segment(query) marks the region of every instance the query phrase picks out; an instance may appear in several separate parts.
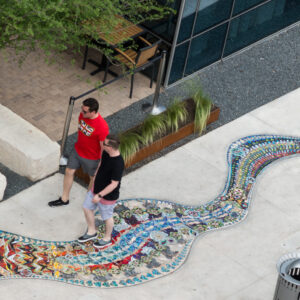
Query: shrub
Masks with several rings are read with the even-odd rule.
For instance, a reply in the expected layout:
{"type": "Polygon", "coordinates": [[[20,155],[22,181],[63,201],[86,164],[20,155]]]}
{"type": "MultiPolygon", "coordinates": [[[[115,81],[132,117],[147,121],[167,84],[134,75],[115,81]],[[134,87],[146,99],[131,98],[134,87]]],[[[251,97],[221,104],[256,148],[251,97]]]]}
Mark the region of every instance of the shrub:
{"type": "Polygon", "coordinates": [[[165,114],[165,120],[167,127],[173,131],[177,131],[180,123],[185,121],[187,118],[187,111],[185,105],[185,103],[181,101],[177,98],[175,98],[174,102],[169,106],[165,114]]]}
{"type": "Polygon", "coordinates": [[[120,152],[125,162],[130,162],[130,161],[136,152],[139,150],[140,146],[140,139],[141,139],[140,135],[135,132],[132,132],[128,131],[120,135],[120,152]]]}
{"type": "Polygon", "coordinates": [[[195,105],[194,129],[195,134],[197,131],[199,135],[201,134],[206,127],[207,121],[211,111],[212,103],[210,99],[208,97],[204,95],[201,89],[198,89],[194,94],[192,97],[194,101],[195,105]]]}
{"type": "Polygon", "coordinates": [[[166,125],[164,121],[164,117],[160,114],[158,115],[150,115],[146,118],[141,126],[140,131],[140,135],[142,143],[146,146],[147,145],[153,142],[153,141],[156,136],[160,136],[164,134],[166,131],[166,125]]]}

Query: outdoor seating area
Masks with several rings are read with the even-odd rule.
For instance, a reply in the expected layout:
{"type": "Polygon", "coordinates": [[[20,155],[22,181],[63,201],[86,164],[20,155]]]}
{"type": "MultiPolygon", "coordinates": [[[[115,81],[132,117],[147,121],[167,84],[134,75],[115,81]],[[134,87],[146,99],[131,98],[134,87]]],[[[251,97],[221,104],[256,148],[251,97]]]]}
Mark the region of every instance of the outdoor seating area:
{"type": "MultiPolygon", "coordinates": [[[[97,86],[102,78],[95,76],[90,76],[90,72],[94,70],[95,66],[87,63],[85,71],[81,69],[82,63],[82,56],[75,56],[70,53],[66,52],[61,59],[59,64],[54,64],[50,65],[45,62],[42,53],[38,52],[29,53],[29,57],[25,60],[20,69],[18,63],[13,55],[9,55],[5,61],[3,54],[0,54],[0,58],[2,62],[1,71],[1,80],[0,103],[14,112],[42,131],[54,141],[59,141],[62,137],[64,124],[68,107],[70,96],[77,96],[97,86]],[[75,57],[75,64],[71,63],[75,57]]],[[[130,77],[123,78],[107,86],[100,91],[93,92],[89,96],[99,100],[101,116],[106,117],[154,93],[155,89],[155,84],[149,89],[149,79],[141,73],[135,74],[135,90],[132,98],[128,97],[130,86],[130,77]]],[[[70,126],[69,135],[77,131],[77,117],[81,107],[81,101],[77,101],[74,107],[73,116],[70,126]]],[[[90,49],[89,53],[89,57],[99,61],[99,52],[94,49],[90,49]]],[[[118,71],[117,67],[111,65],[110,69],[118,71]]],[[[108,73],[107,80],[115,78],[108,73]]]]}
{"type": "MultiPolygon", "coordinates": [[[[103,88],[87,95],[97,98],[100,104],[100,112],[102,116],[106,117],[154,93],[155,89],[153,85],[157,75],[157,67],[150,61],[158,55],[161,42],[142,26],[136,25],[118,15],[120,21],[112,32],[104,34],[99,27],[99,40],[93,40],[92,45],[87,45],[81,49],[82,54],[74,54],[71,49],[67,50],[58,60],[56,64],[47,64],[43,53],[38,51],[30,53],[21,66],[21,72],[15,55],[8,50],[6,59],[2,53],[0,57],[3,63],[1,68],[3,83],[1,93],[0,104],[6,106],[14,112],[48,135],[52,140],[57,141],[61,140],[70,96],[76,97],[93,89],[104,81],[110,83],[103,88]],[[139,71],[151,67],[152,71],[150,75],[150,88],[148,83],[149,77],[139,71]],[[100,45],[103,49],[103,44],[110,49],[111,55],[107,56],[105,51],[101,52],[100,45]],[[127,71],[127,75],[121,76],[127,71]]],[[[81,101],[76,101],[70,126],[69,135],[77,131],[77,116],[80,110],[81,101]]]]}
{"type": "MultiPolygon", "coordinates": [[[[144,65],[159,54],[158,48],[161,43],[161,40],[153,37],[146,29],[141,26],[132,23],[126,19],[120,16],[116,16],[120,21],[116,25],[112,32],[108,34],[104,34],[101,29],[101,23],[99,23],[99,40],[92,40],[92,48],[100,51],[98,61],[88,58],[89,50],[89,46],[86,45],[84,53],[82,68],[84,70],[87,62],[98,67],[90,73],[93,76],[103,71],[104,73],[102,81],[106,82],[108,73],[116,77],[121,73],[117,73],[109,68],[114,65],[120,66],[122,70],[129,70],[132,72],[131,76],[130,90],[129,97],[132,98],[134,81],[135,69],[144,65]],[[147,34],[153,42],[148,41],[144,36],[147,34]],[[105,52],[104,48],[107,48],[110,55],[108,56],[105,52]]],[[[155,74],[154,64],[151,64],[152,69],[150,87],[151,89],[155,74]]]]}
{"type": "MultiPolygon", "coordinates": [[[[100,47],[107,46],[113,49],[117,47],[121,43],[127,41],[128,39],[132,39],[144,33],[145,31],[144,29],[119,16],[117,17],[120,21],[116,26],[114,30],[109,34],[104,34],[101,29],[101,22],[99,19],[99,25],[97,24],[99,32],[99,39],[90,41],[94,44],[96,49],[100,47]]],[[[87,61],[98,67],[95,71],[91,72],[92,76],[104,70],[105,70],[106,56],[102,56],[102,59],[100,65],[96,60],[90,59],[87,61]]],[[[89,48],[87,44],[85,49],[83,62],[82,69],[85,69],[88,53],[89,48]]]]}
{"type": "MultiPolygon", "coordinates": [[[[141,67],[145,65],[153,58],[158,54],[158,48],[161,41],[159,40],[152,44],[141,36],[138,38],[143,42],[145,46],[140,48],[136,51],[132,49],[130,49],[123,51],[117,48],[115,50],[120,54],[114,55],[114,60],[121,63],[121,67],[124,65],[127,69],[132,71],[132,74],[130,75],[131,79],[129,98],[132,98],[134,81],[135,72],[134,71],[137,67],[141,67]]],[[[109,67],[112,65],[108,59],[107,61],[104,78],[103,82],[106,82],[107,75],[109,71],[109,67]]],[[[152,88],[154,77],[154,63],[151,66],[152,69],[150,85],[150,88],[152,88]]]]}

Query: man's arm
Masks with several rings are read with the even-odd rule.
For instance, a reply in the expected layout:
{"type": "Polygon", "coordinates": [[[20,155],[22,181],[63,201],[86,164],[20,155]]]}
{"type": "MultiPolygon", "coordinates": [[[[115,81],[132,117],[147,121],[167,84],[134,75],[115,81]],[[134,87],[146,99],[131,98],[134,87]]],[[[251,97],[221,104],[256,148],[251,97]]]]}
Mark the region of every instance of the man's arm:
{"type": "Polygon", "coordinates": [[[102,159],[103,147],[103,141],[98,142],[100,143],[100,156],[102,159]]]}
{"type": "Polygon", "coordinates": [[[93,176],[90,176],[90,182],[88,187],[88,191],[92,190],[92,189],[94,185],[95,178],[96,176],[102,161],[101,157],[100,160],[98,164],[97,168],[93,176]]]}
{"type": "Polygon", "coordinates": [[[101,191],[97,194],[96,193],[92,201],[92,202],[97,203],[100,201],[101,197],[100,198],[99,194],[103,197],[111,192],[118,186],[119,182],[119,181],[112,180],[110,184],[108,185],[101,191]]]}

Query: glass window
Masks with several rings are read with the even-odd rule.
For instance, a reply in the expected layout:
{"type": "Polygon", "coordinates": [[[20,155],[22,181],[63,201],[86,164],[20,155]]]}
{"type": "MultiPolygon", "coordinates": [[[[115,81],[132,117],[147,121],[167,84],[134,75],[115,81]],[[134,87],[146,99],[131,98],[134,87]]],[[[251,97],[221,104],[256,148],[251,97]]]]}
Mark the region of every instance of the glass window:
{"type": "Polygon", "coordinates": [[[200,5],[198,11],[196,23],[194,33],[195,34],[199,33],[210,27],[211,27],[225,20],[230,18],[230,14],[233,0],[201,0],[200,5]]]}
{"type": "Polygon", "coordinates": [[[185,71],[185,75],[188,75],[220,59],[221,57],[225,36],[226,34],[227,24],[224,24],[212,30],[197,37],[192,40],[189,56],[187,66],[185,71]]]}
{"type": "MultiPolygon", "coordinates": [[[[164,18],[159,20],[144,22],[142,25],[146,28],[160,36],[162,38],[171,43],[172,43],[174,36],[176,26],[177,18],[178,13],[180,8],[181,0],[174,0],[171,4],[172,7],[176,12],[173,14],[168,15],[164,18]]],[[[167,4],[170,5],[169,1],[165,0],[159,0],[158,3],[163,5],[167,4]]]]}
{"type": "Polygon", "coordinates": [[[267,0],[236,0],[235,3],[233,14],[234,15],[236,15],[254,6],[266,1],[267,0]]]}
{"type": "Polygon", "coordinates": [[[186,0],[181,22],[180,27],[179,33],[177,41],[179,43],[191,37],[193,24],[194,22],[195,14],[198,0],[186,0]]]}
{"type": "Polygon", "coordinates": [[[296,0],[273,0],[233,20],[230,25],[229,33],[224,54],[226,56],[255,42],[279,30],[300,20],[300,1],[296,0]]]}
{"type": "Polygon", "coordinates": [[[183,70],[185,63],[185,59],[186,59],[189,42],[188,42],[176,47],[176,48],[173,60],[168,84],[170,84],[182,78],[183,76],[183,70]]]}

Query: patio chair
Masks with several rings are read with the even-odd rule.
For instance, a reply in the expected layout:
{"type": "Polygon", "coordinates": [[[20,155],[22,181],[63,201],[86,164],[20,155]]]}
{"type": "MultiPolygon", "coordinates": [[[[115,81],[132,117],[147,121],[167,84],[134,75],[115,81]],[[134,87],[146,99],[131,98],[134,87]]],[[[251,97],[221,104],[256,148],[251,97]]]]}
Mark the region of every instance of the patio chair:
{"type": "MultiPolygon", "coordinates": [[[[113,60],[118,62],[125,66],[129,70],[133,70],[146,64],[151,58],[155,57],[158,51],[158,47],[161,41],[159,40],[152,44],[144,38],[140,36],[138,39],[148,46],[140,48],[136,51],[132,49],[130,49],[123,51],[117,48],[114,48],[118,54],[113,57],[113,60]]],[[[103,81],[104,82],[106,81],[107,75],[109,68],[112,64],[108,59],[106,63],[105,73],[103,81]]],[[[131,76],[131,81],[130,92],[129,97],[132,98],[133,89],[134,81],[134,77],[135,73],[133,72],[131,76]]],[[[152,64],[152,72],[150,84],[150,88],[152,88],[153,81],[154,77],[154,64],[152,64]]]]}

